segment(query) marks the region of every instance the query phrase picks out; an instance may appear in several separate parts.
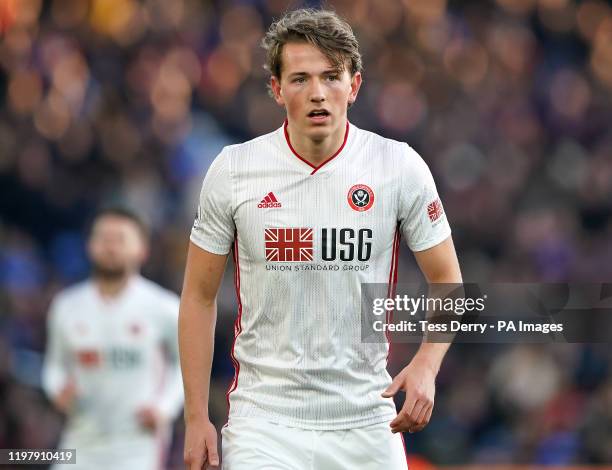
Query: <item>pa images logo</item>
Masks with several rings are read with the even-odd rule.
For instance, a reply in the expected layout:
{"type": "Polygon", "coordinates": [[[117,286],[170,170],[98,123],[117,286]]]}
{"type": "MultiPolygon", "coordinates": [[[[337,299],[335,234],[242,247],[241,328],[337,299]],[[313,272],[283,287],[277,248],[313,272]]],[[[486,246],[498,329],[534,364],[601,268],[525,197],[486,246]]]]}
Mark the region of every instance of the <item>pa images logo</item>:
{"type": "Polygon", "coordinates": [[[358,184],[351,187],[348,192],[347,197],[348,203],[352,209],[359,212],[363,212],[369,210],[373,206],[374,200],[374,193],[370,187],[366,185],[362,184],[358,184]]]}

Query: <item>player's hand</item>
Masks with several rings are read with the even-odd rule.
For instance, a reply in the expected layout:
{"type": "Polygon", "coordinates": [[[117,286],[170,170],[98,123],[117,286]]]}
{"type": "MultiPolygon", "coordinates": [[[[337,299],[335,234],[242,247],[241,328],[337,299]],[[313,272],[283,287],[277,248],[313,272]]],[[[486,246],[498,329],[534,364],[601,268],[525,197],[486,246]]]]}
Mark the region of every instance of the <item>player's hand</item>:
{"type": "Polygon", "coordinates": [[[186,422],[186,429],[184,453],[184,461],[187,470],[197,470],[206,469],[210,466],[215,467],[219,465],[219,457],[217,449],[217,432],[214,426],[207,417],[198,419],[191,419],[186,422]]]}
{"type": "Polygon", "coordinates": [[[393,380],[391,384],[382,395],[384,397],[392,397],[400,390],[405,391],[405,401],[401,410],[396,417],[390,424],[393,433],[402,432],[417,432],[423,429],[428,423],[431,417],[434,405],[435,389],[435,381],[436,373],[426,363],[413,359],[393,380]]]}
{"type": "Polygon", "coordinates": [[[60,411],[65,414],[70,414],[77,396],[77,388],[75,382],[70,378],[59,393],[53,400],[54,406],[60,411]]]}
{"type": "Polygon", "coordinates": [[[139,423],[144,428],[154,433],[160,426],[164,420],[163,416],[161,414],[155,407],[151,406],[144,406],[138,410],[136,415],[139,423]]]}

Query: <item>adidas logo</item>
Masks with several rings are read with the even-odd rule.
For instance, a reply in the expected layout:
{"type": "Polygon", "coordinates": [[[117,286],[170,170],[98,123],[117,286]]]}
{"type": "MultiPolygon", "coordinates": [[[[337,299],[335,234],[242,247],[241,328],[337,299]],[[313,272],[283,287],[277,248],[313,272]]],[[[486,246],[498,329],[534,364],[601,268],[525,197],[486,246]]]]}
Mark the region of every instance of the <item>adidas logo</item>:
{"type": "Polygon", "coordinates": [[[257,207],[260,208],[278,208],[282,206],[280,202],[276,199],[275,195],[271,192],[270,191],[261,201],[258,205],[257,207]]]}

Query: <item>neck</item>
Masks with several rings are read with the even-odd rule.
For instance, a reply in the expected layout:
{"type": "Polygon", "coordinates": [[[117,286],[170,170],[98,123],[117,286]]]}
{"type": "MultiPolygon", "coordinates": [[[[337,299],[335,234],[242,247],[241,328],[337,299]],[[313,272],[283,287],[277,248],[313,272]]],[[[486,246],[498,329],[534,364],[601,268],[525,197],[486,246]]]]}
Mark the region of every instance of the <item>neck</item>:
{"type": "Polygon", "coordinates": [[[107,299],[111,299],[117,297],[125,288],[133,275],[129,274],[118,278],[112,279],[103,278],[99,277],[94,278],[94,282],[99,292],[103,298],[107,299]]]}
{"type": "Polygon", "coordinates": [[[298,155],[312,165],[318,167],[336,153],[340,149],[343,144],[347,130],[347,119],[345,118],[329,135],[320,139],[314,139],[303,134],[299,134],[288,120],[286,129],[291,146],[298,155]]]}

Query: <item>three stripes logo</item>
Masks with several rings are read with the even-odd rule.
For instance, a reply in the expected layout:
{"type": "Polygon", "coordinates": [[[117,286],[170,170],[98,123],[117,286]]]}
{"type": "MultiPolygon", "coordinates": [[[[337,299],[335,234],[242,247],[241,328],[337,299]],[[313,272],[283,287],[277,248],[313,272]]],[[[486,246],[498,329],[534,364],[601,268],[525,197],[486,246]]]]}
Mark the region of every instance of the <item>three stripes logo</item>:
{"type": "Polygon", "coordinates": [[[314,241],[312,228],[270,228],[265,230],[265,252],[266,260],[270,262],[296,262],[313,261],[314,255],[314,241]]]}
{"type": "Polygon", "coordinates": [[[273,193],[274,192],[269,192],[261,201],[258,205],[257,207],[260,208],[278,208],[282,207],[282,204],[278,201],[273,193]]]}

